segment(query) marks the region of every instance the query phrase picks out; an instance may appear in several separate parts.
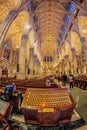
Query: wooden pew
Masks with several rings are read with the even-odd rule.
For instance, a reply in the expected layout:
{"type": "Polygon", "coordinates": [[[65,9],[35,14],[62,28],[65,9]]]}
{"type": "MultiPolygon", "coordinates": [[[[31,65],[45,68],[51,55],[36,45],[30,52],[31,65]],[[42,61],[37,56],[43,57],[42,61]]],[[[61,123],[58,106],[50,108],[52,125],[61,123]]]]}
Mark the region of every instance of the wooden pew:
{"type": "Polygon", "coordinates": [[[78,76],[80,77],[75,77],[75,86],[84,90],[87,90],[87,77],[83,76],[78,76]]]}
{"type": "Polygon", "coordinates": [[[51,86],[47,86],[46,85],[46,77],[44,78],[38,78],[27,80],[20,80],[12,78],[6,78],[6,80],[4,79],[1,84],[0,87],[1,88],[4,90],[5,86],[8,84],[10,84],[14,82],[16,85],[17,91],[20,91],[24,93],[25,92],[27,88],[49,88],[50,87],[50,88],[54,87],[58,87],[58,85],[56,85],[52,80],[51,82],[51,86]]]}

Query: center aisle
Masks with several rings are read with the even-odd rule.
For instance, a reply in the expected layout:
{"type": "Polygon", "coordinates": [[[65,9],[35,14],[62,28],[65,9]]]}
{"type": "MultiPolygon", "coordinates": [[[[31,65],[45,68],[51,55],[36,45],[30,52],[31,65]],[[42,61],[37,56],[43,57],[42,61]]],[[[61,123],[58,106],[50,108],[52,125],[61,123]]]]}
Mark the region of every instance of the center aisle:
{"type": "MultiPolygon", "coordinates": [[[[78,105],[76,109],[76,110],[87,123],[87,91],[80,89],[76,87],[72,88],[74,89],[70,89],[73,97],[76,102],[76,98],[79,97],[78,101],[78,105]]],[[[59,87],[64,88],[69,88],[69,84],[65,85],[67,86],[62,86],[62,84],[60,81],[59,83],[57,79],[55,79],[55,83],[59,85],[59,87]]]]}

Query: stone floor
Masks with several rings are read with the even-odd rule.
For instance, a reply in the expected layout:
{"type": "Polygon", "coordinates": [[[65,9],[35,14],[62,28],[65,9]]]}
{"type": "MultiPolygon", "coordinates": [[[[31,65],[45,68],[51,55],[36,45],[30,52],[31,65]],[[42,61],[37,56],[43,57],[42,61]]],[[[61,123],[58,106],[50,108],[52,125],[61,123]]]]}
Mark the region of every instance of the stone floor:
{"type": "MultiPolygon", "coordinates": [[[[72,130],[87,130],[87,122],[86,124],[78,128],[72,130]]],[[[64,86],[63,87],[61,81],[60,83],[56,80],[54,81],[58,84],[59,84],[59,86],[64,88],[64,86]]],[[[81,90],[79,90],[85,92],[87,95],[87,91],[81,90]]],[[[65,86],[67,88],[70,86],[68,85],[65,86]]],[[[78,89],[78,88],[77,87],[77,89],[78,89]]],[[[81,100],[81,99],[80,98],[80,100],[81,100]]]]}

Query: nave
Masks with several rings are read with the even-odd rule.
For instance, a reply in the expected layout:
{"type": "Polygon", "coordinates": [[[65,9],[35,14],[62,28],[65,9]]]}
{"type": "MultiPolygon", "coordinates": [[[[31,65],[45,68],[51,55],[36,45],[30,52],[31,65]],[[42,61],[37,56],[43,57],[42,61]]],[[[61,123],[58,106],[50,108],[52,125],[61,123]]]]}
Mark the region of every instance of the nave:
{"type": "MultiPolygon", "coordinates": [[[[1,130],[6,129],[19,129],[19,128],[12,128],[12,123],[10,119],[11,114],[22,115],[24,110],[25,121],[25,124],[37,124],[32,130],[38,126],[44,125],[51,129],[74,129],[74,126],[72,126],[73,128],[66,126],[72,124],[76,127],[81,127],[78,125],[71,123],[71,118],[72,120],[74,109],[77,113],[82,119],[80,123],[82,125],[86,124],[87,120],[86,115],[87,115],[85,110],[87,107],[86,99],[87,85],[87,0],[0,0],[0,124],[1,130]],[[28,94],[28,105],[25,105],[26,99],[28,94]],[[37,112],[30,108],[32,106],[36,108],[34,109],[39,111],[37,112]],[[42,100],[42,106],[39,105],[42,100]],[[31,98],[35,96],[35,100],[31,98]],[[36,92],[32,94],[33,90],[36,92]],[[77,105],[77,99],[78,101],[78,108],[77,105]],[[26,112],[28,106],[28,112],[26,112]],[[2,125],[6,125],[6,128],[2,125]],[[52,120],[51,116],[54,117],[52,120]],[[53,92],[53,97],[51,96],[53,92]],[[29,112],[32,116],[29,115],[29,112]],[[28,115],[27,118],[25,115],[28,115]]],[[[46,129],[43,127],[40,129],[46,129]]],[[[20,128],[21,130],[25,128],[20,128]]]]}

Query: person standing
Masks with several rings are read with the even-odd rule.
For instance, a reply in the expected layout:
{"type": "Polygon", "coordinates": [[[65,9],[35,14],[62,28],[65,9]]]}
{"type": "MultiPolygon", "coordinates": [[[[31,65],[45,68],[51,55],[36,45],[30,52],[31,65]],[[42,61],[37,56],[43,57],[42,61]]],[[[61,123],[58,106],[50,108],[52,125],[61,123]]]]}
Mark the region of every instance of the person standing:
{"type": "Polygon", "coordinates": [[[64,72],[63,77],[63,86],[66,86],[67,80],[67,76],[64,72]]]}
{"type": "Polygon", "coordinates": [[[69,77],[70,84],[70,88],[73,88],[74,81],[74,77],[71,73],[69,77]]]}

